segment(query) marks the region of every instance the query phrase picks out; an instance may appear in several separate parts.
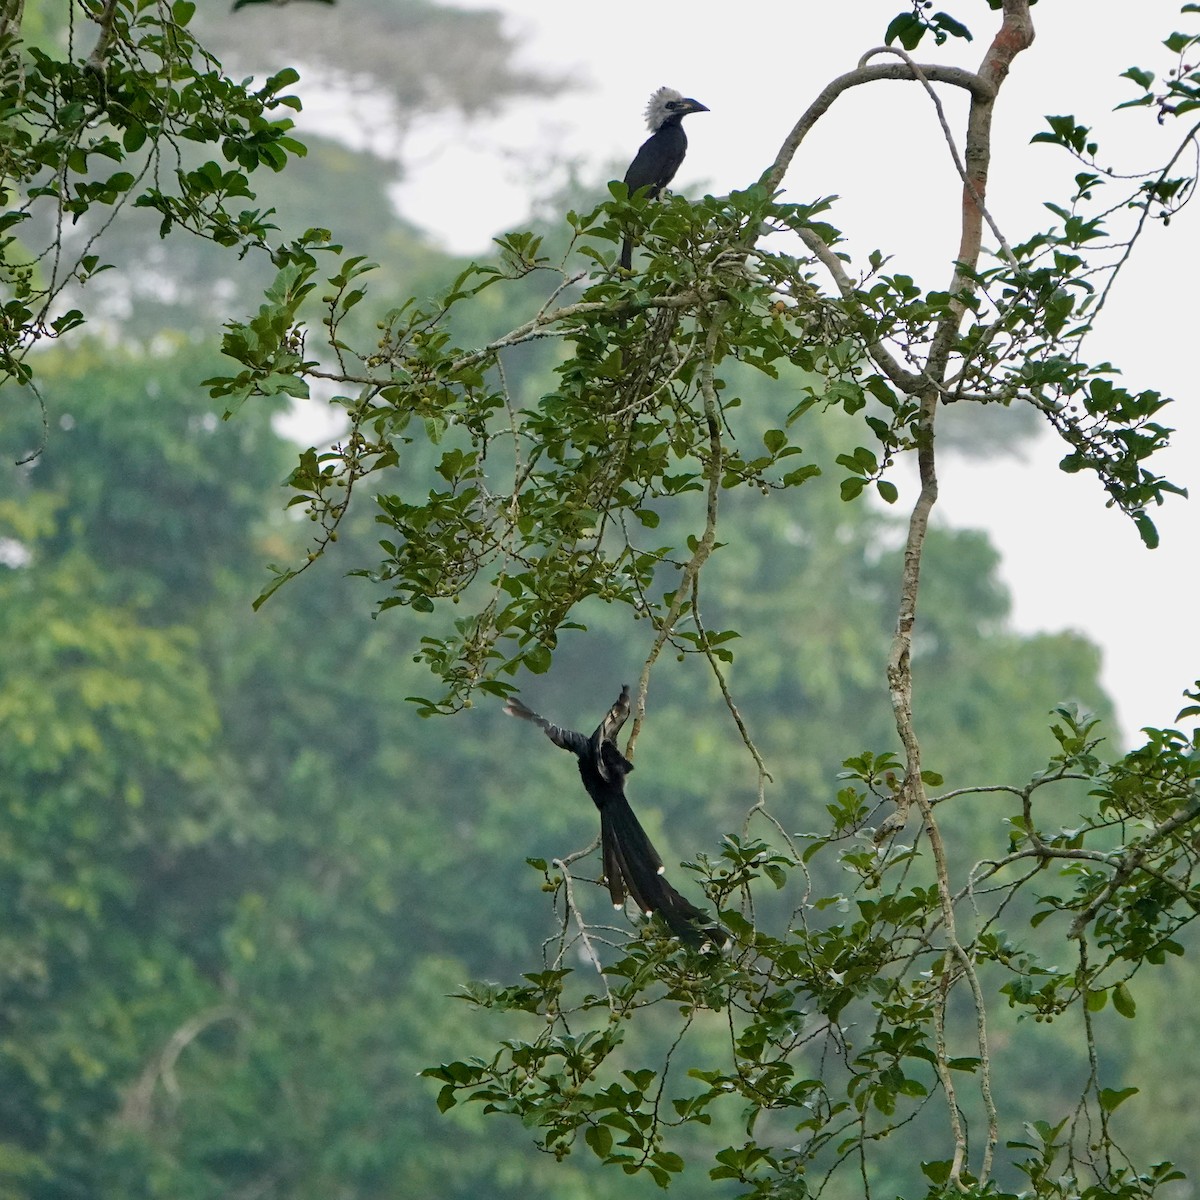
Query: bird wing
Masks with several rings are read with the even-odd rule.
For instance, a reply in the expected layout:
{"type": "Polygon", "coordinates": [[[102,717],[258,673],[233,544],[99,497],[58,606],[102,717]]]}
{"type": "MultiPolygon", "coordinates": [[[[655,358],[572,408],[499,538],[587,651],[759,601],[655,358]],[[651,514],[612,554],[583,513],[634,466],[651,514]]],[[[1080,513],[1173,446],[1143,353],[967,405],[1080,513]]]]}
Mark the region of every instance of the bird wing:
{"type": "Polygon", "coordinates": [[[684,159],[687,147],[687,136],[678,124],[665,127],[654,134],[642,144],[626,172],[624,180],[631,196],[641,188],[649,186],[648,196],[654,197],[672,181],[684,159]]]}
{"type": "Polygon", "coordinates": [[[578,732],[555,725],[532,710],[515,696],[508,698],[503,711],[508,715],[527,720],[541,728],[554,744],[581,757],[589,752],[592,740],[578,732]]]}
{"type": "Polygon", "coordinates": [[[630,196],[648,184],[651,188],[649,195],[656,195],[662,185],[658,182],[660,158],[659,146],[651,137],[641,146],[631,163],[624,178],[630,196]]]}

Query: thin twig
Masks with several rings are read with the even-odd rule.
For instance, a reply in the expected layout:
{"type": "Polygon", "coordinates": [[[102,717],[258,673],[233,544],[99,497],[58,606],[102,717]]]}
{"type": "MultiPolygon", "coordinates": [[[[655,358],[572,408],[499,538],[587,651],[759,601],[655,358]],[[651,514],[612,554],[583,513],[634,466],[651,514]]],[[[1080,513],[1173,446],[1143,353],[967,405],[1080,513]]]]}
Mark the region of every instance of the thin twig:
{"type": "MultiPolygon", "coordinates": [[[[834,252],[814,230],[802,227],[798,231],[800,238],[830,274],[844,299],[854,304],[861,309],[856,286],[844,269],[840,260],[834,252]]],[[[927,382],[922,375],[905,370],[881,341],[875,340],[868,343],[866,347],[872,360],[886,376],[904,392],[910,394],[917,391],[927,382]]]]}
{"type": "Polygon", "coordinates": [[[556,858],[552,860],[552,865],[561,871],[564,885],[565,898],[570,917],[574,919],[582,944],[589,959],[604,982],[606,996],[610,996],[602,965],[589,936],[587,925],[577,904],[574,896],[573,879],[566,860],[556,858]]]}
{"type": "Polygon", "coordinates": [[[942,103],[923,67],[914,61],[902,48],[893,46],[881,46],[866,52],[860,60],[860,66],[865,66],[868,59],[876,55],[888,53],[898,56],[908,65],[914,76],[921,84],[933,103],[945,141],[949,149],[957,172],[976,206],[988,224],[1002,249],[1005,257],[1014,272],[1019,272],[1020,268],[1007,240],[990,213],[968,174],[946,117],[942,103]]]}
{"type": "MultiPolygon", "coordinates": [[[[763,182],[772,192],[780,186],[795,154],[803,140],[838,97],[851,88],[883,80],[911,80],[913,74],[905,64],[880,64],[873,66],[861,66],[836,78],[826,86],[801,117],[781,146],[775,161],[763,176],[763,182]]],[[[923,63],[921,68],[927,79],[964,88],[977,100],[990,100],[995,93],[984,78],[966,69],[923,63]]]]}

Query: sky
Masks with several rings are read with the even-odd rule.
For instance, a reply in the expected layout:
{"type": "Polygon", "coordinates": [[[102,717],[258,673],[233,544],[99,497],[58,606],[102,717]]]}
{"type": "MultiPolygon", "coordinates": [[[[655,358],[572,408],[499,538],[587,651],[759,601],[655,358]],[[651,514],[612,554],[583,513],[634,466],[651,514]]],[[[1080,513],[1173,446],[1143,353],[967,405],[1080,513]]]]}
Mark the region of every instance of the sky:
{"type": "MultiPolygon", "coordinates": [[[[791,126],[822,87],[876,45],[905,0],[856,0],[851,4],[694,0],[685,5],[608,0],[601,13],[559,0],[491,0],[517,37],[523,62],[569,78],[572,88],[559,99],[512,104],[483,124],[441,118],[416,128],[405,148],[405,161],[419,164],[396,194],[401,210],[450,250],[485,253],[491,235],[522,223],[553,177],[539,165],[568,158],[586,179],[605,169],[619,174],[645,136],[642,113],[648,94],[665,83],[701,100],[712,112],[688,117],[689,155],[672,188],[686,195],[747,186],[770,163],[791,126]]],[[[1200,668],[1200,512],[1195,501],[1177,500],[1154,512],[1163,544],[1149,552],[1091,475],[1067,476],[1056,468],[1065,448],[1051,434],[1027,448],[1022,460],[941,458],[938,521],[986,530],[1003,556],[1002,575],[1013,597],[1013,623],[1021,632],[1079,630],[1103,648],[1103,678],[1127,737],[1143,726],[1170,726],[1200,668]]],[[[1144,110],[1111,111],[1138,92],[1119,72],[1135,64],[1163,74],[1172,63],[1160,40],[1182,25],[1178,4],[1155,0],[1044,0],[1033,8],[1037,41],[1018,58],[997,105],[989,206],[1010,243],[1047,224],[1044,199],[1065,200],[1077,165],[1056,148],[1029,144],[1048,114],[1072,113],[1096,130],[1104,166],[1140,169],[1157,164],[1181,129],[1159,130],[1144,110]]],[[[945,287],[955,246],[960,188],[931,104],[916,85],[888,81],[843,95],[807,139],[786,180],[787,200],[838,194],[834,219],[858,258],[877,246],[893,254],[891,268],[908,272],[926,287],[945,287]]],[[[1125,273],[1088,350],[1120,367],[1131,390],[1153,388],[1178,398],[1164,422],[1177,428],[1176,445],[1157,462],[1158,471],[1200,498],[1200,421],[1192,359],[1200,328],[1193,280],[1200,257],[1200,204],[1179,214],[1169,229],[1153,227],[1125,273]]],[[[976,67],[999,20],[980,0],[944,6],[972,26],[976,41],[921,45],[916,58],[976,67]]],[[[965,106],[954,90],[942,89],[952,129],[961,130],[965,106]]],[[[915,474],[901,475],[901,508],[915,497],[915,474]]]]}

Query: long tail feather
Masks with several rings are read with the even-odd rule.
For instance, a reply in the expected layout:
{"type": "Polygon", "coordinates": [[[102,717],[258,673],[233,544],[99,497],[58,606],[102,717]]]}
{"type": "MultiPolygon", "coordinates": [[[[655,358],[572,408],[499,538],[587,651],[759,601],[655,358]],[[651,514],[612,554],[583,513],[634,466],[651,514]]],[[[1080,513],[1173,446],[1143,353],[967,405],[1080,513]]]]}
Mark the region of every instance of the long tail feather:
{"type": "Polygon", "coordinates": [[[614,908],[622,908],[627,894],[626,877],[626,869],[619,852],[619,843],[601,814],[601,843],[604,877],[614,908]]]}
{"type": "Polygon", "coordinates": [[[675,936],[687,944],[698,946],[708,939],[721,946],[727,938],[725,931],[718,928],[706,929],[700,923],[706,920],[706,915],[687,900],[664,879],[661,881],[662,891],[659,913],[675,936]]]}
{"type": "Polygon", "coordinates": [[[664,877],[662,861],[630,806],[622,797],[606,805],[601,812],[602,849],[606,880],[613,904],[620,907],[627,893],[644,913],[658,913],[676,937],[687,944],[698,947],[708,940],[722,946],[728,939],[728,934],[718,926],[705,927],[706,915],[675,890],[664,877]]]}
{"type": "Polygon", "coordinates": [[[601,839],[606,879],[614,905],[621,906],[627,893],[644,913],[657,909],[657,886],[661,879],[662,861],[624,797],[612,797],[601,810],[601,839]]]}

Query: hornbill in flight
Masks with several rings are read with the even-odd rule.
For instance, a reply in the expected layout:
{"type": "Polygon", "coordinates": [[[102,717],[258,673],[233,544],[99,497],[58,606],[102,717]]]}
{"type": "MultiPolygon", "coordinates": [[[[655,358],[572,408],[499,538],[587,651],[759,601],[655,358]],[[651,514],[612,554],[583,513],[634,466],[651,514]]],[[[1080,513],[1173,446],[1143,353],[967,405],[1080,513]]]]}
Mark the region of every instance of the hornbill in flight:
{"type": "MultiPolygon", "coordinates": [[[[648,188],[647,197],[656,197],[673,179],[686,154],[687,138],[681,126],[682,118],[689,113],[711,111],[695,99],[684,97],[674,89],[661,87],[651,96],[644,114],[652,135],[641,145],[624,178],[630,197],[641,188],[648,188]]],[[[632,257],[632,240],[625,237],[620,262],[621,268],[630,269],[632,257]]]]}
{"type": "Polygon", "coordinates": [[[514,697],[507,701],[504,712],[539,726],[556,745],[575,754],[584,786],[600,812],[602,857],[605,879],[614,907],[621,909],[628,894],[645,914],[659,912],[676,938],[697,948],[707,940],[721,946],[730,936],[722,928],[698,925],[708,918],[682,896],[664,878],[662,861],[630,806],[624,792],[624,778],[635,766],[618,749],[614,739],[630,714],[630,696],[627,684],[591,737],[550,723],[514,697]]]}

